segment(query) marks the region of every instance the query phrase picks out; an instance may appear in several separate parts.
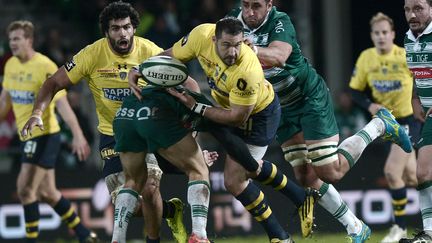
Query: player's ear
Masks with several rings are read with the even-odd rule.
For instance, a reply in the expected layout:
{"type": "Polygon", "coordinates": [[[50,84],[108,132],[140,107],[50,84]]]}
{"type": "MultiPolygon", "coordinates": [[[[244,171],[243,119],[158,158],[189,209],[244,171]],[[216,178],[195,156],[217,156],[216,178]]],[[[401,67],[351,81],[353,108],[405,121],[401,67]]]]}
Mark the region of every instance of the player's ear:
{"type": "Polygon", "coordinates": [[[216,36],[212,36],[212,40],[215,44],[216,42],[216,36]]]}

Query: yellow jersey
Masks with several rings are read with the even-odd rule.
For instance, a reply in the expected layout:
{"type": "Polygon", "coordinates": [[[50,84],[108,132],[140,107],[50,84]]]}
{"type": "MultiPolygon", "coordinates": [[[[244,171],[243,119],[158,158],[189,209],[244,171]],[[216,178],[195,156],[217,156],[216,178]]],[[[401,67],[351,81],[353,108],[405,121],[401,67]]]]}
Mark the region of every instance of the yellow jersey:
{"type": "Polygon", "coordinates": [[[172,49],[173,57],[183,62],[189,61],[194,58],[197,58],[207,77],[212,96],[218,104],[225,108],[230,108],[230,103],[243,106],[255,105],[252,115],[266,108],[274,100],[274,92],[271,84],[266,80],[260,63],[255,53],[246,45],[242,43],[238,59],[234,65],[228,66],[222,61],[216,52],[216,46],[212,40],[215,35],[215,24],[203,24],[196,27],[186,36],[173,45],[172,49]]]}
{"type": "Polygon", "coordinates": [[[357,61],[351,80],[349,84],[350,88],[360,91],[364,91],[368,87],[372,90],[372,102],[380,104],[393,111],[393,115],[397,118],[405,117],[413,114],[411,102],[413,83],[413,77],[407,66],[405,50],[397,45],[393,45],[391,52],[387,54],[379,54],[375,48],[370,48],[363,51],[357,61]]]}
{"type": "MultiPolygon", "coordinates": [[[[39,91],[44,81],[55,72],[58,70],[56,64],[47,57],[37,52],[36,52],[34,56],[25,63],[21,63],[17,57],[12,57],[5,63],[3,87],[10,95],[12,102],[12,107],[15,117],[18,130],[21,131],[27,121],[32,114],[33,106],[39,91]]],[[[44,125],[44,131],[36,128],[32,131],[32,138],[44,135],[56,133],[60,131],[60,127],[54,110],[56,101],[57,99],[66,95],[66,90],[60,90],[44,112],[42,118],[44,125]]],[[[23,141],[31,138],[24,139],[19,132],[18,132],[20,140],[23,141]]]]}
{"type": "Polygon", "coordinates": [[[116,112],[121,106],[123,99],[131,94],[131,91],[128,84],[128,73],[131,68],[142,63],[142,61],[162,52],[163,50],[151,41],[143,38],[134,36],[133,41],[133,49],[129,54],[123,55],[116,55],[110,48],[107,38],[103,38],[87,46],[74,56],[72,60],[65,64],[66,73],[72,83],[76,83],[83,79],[87,80],[95,102],[97,115],[99,120],[98,129],[102,134],[113,136],[113,130],[112,123],[116,112]]]}

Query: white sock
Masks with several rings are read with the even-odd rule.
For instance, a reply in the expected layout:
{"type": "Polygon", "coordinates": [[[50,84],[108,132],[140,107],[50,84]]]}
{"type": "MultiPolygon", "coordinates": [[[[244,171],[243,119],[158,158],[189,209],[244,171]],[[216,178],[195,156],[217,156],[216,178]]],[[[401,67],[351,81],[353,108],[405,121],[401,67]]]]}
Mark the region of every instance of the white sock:
{"type": "Polygon", "coordinates": [[[113,234],[112,238],[112,242],[126,243],[126,234],[129,221],[130,217],[133,215],[136,204],[138,200],[138,192],[128,188],[124,188],[119,191],[115,202],[114,225],[113,234]]]}
{"type": "Polygon", "coordinates": [[[188,202],[191,206],[192,228],[192,232],[196,235],[201,239],[207,239],[206,227],[207,223],[208,208],[209,204],[210,193],[209,182],[200,180],[196,180],[194,181],[189,181],[188,186],[188,192],[187,196],[188,198],[188,202]]]}
{"type": "Polygon", "coordinates": [[[350,168],[355,164],[360,157],[365,148],[373,141],[384,133],[385,126],[382,120],[378,118],[374,118],[361,130],[352,136],[344,140],[338,147],[338,153],[343,154],[348,161],[350,168]]]}
{"type": "Polygon", "coordinates": [[[348,234],[357,234],[361,232],[362,225],[360,220],[355,216],[342,199],[340,195],[335,188],[331,184],[323,183],[320,189],[320,191],[323,195],[318,201],[319,204],[336,218],[346,229],[348,234]]]}
{"type": "Polygon", "coordinates": [[[424,183],[423,183],[419,185],[419,200],[423,223],[423,229],[426,231],[431,232],[432,230],[432,181],[424,183]]]}

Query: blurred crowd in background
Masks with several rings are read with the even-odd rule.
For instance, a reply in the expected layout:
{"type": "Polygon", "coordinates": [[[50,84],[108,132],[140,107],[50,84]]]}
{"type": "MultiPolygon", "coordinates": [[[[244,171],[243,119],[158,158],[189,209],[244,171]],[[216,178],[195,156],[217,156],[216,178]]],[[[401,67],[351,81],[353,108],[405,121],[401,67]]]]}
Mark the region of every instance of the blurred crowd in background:
{"type": "MultiPolygon", "coordinates": [[[[2,18],[0,22],[0,77],[2,77],[5,62],[11,56],[5,31],[7,26],[11,21],[19,19],[27,19],[34,23],[36,30],[35,49],[51,58],[58,66],[62,65],[84,46],[102,37],[98,24],[98,14],[111,1],[105,0],[34,0],[9,1],[0,0],[2,18]]],[[[239,0],[190,0],[186,1],[166,0],[141,0],[137,1],[126,1],[132,3],[140,15],[141,21],[137,29],[136,35],[148,38],[163,48],[168,48],[196,25],[206,22],[215,22],[222,17],[230,10],[239,4],[239,0]]],[[[57,165],[59,169],[67,169],[72,170],[86,168],[99,168],[101,161],[97,149],[96,115],[92,113],[94,102],[85,82],[81,82],[80,85],[72,87],[68,92],[69,101],[92,148],[92,155],[86,163],[79,163],[76,157],[70,153],[71,134],[67,127],[62,122],[62,139],[63,143],[60,161],[57,165]]],[[[5,121],[0,122],[0,173],[19,170],[19,141],[11,112],[5,121]]],[[[348,91],[342,90],[334,100],[337,106],[336,115],[340,128],[341,140],[351,135],[365,124],[368,119],[367,115],[353,104],[348,91]]],[[[289,11],[293,9],[293,1],[273,0],[273,4],[280,10],[287,12],[293,19],[294,24],[296,24],[296,14],[289,11]]],[[[203,78],[197,64],[192,63],[189,67],[192,76],[198,80],[203,78]]],[[[206,92],[206,83],[201,86],[206,92]]]]}

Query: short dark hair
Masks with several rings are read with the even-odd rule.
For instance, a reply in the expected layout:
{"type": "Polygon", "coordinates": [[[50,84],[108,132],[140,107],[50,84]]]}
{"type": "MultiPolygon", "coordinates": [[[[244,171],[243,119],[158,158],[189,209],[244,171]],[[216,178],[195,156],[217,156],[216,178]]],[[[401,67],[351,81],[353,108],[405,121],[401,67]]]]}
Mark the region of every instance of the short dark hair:
{"type": "Polygon", "coordinates": [[[22,29],[24,32],[24,37],[28,39],[33,39],[34,37],[34,27],[32,23],[32,22],[25,20],[18,20],[10,23],[7,28],[7,33],[9,36],[9,33],[13,31],[18,29],[22,29]]]}
{"type": "Polygon", "coordinates": [[[139,15],[137,11],[133,8],[131,4],[120,1],[116,1],[111,3],[105,7],[102,11],[99,16],[99,22],[101,31],[103,35],[108,31],[109,25],[109,21],[113,20],[122,19],[129,17],[130,17],[131,23],[135,29],[138,27],[140,21],[139,20],[139,15]]]}
{"type": "Polygon", "coordinates": [[[231,35],[237,35],[240,33],[244,34],[244,29],[242,24],[241,21],[234,17],[225,17],[216,22],[216,27],[215,34],[217,39],[221,38],[222,32],[224,32],[231,35]]]}

